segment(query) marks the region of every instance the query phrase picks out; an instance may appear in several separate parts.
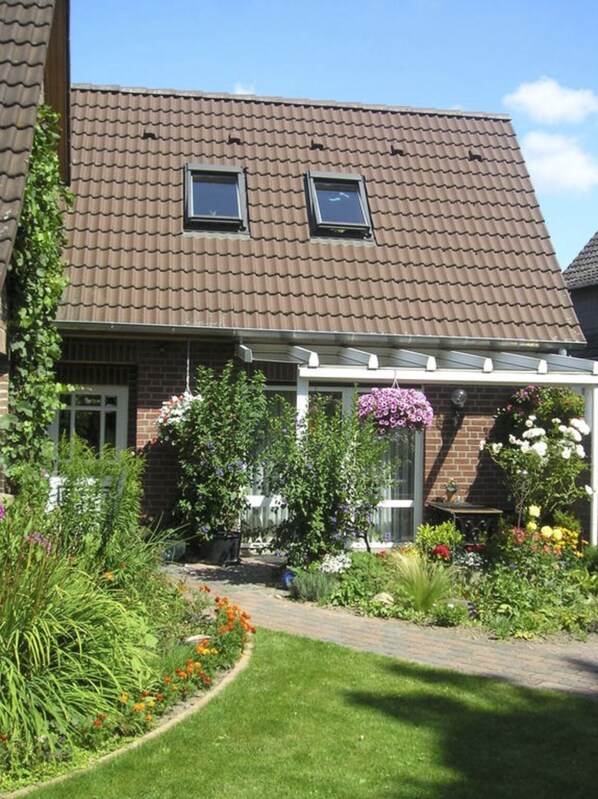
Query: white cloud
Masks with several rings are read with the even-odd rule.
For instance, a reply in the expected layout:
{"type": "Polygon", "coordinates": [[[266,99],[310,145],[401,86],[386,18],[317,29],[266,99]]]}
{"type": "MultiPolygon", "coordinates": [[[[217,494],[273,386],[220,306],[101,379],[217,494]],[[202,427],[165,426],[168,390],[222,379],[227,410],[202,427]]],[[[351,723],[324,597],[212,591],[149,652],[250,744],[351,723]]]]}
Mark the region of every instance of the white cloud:
{"type": "Polygon", "coordinates": [[[234,85],[233,93],[237,95],[255,95],[256,93],[255,86],[252,84],[249,85],[238,82],[234,85]]]}
{"type": "Polygon", "coordinates": [[[598,184],[598,159],[581,149],[574,138],[537,131],[526,134],[522,141],[522,148],[530,174],[536,189],[551,192],[571,192],[586,193],[598,184]]]}
{"type": "Polygon", "coordinates": [[[581,123],[589,114],[598,113],[598,96],[591,89],[572,89],[561,86],[556,80],[547,77],[543,77],[536,81],[521,84],[515,92],[504,97],[503,102],[508,107],[526,114],[535,121],[544,124],[571,123],[581,123]]]}

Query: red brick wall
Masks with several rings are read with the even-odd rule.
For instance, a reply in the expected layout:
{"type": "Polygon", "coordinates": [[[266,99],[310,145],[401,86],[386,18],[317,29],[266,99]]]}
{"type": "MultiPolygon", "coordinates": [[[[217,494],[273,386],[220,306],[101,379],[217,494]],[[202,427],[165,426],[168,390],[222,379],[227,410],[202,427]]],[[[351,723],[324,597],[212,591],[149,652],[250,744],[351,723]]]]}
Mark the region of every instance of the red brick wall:
{"type": "Polygon", "coordinates": [[[498,408],[513,393],[513,388],[466,386],[467,400],[461,420],[455,425],[451,395],[455,386],[431,386],[424,390],[435,411],[435,418],[432,428],[426,432],[424,467],[424,502],[436,499],[444,499],[446,495],[445,486],[451,478],[458,484],[458,495],[467,501],[501,507],[508,504],[504,486],[499,471],[487,454],[480,451],[480,442],[486,438],[493,425],[493,418],[498,408]]]}

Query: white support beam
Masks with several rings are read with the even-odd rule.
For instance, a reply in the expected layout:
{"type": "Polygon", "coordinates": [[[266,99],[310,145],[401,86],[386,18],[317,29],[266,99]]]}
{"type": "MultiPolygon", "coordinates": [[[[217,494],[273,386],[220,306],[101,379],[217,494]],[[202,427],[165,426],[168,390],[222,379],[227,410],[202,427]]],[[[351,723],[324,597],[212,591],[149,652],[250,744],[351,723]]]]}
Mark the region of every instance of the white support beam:
{"type": "Polygon", "coordinates": [[[236,344],[236,356],[241,360],[249,364],[253,363],[253,354],[252,349],[242,344],[236,344]]]}
{"type": "Polygon", "coordinates": [[[319,365],[319,357],[317,352],[298,346],[290,346],[287,351],[290,359],[296,363],[305,364],[311,368],[317,368],[319,365]]]}
{"type": "Polygon", "coordinates": [[[472,353],[456,351],[443,351],[438,354],[437,362],[441,368],[448,367],[452,367],[460,369],[468,368],[480,370],[484,373],[489,373],[493,371],[493,362],[491,358],[472,353]]]}
{"type": "Polygon", "coordinates": [[[376,354],[353,348],[341,348],[339,351],[341,362],[365,366],[370,370],[377,370],[379,367],[377,354],[376,354]]]}
{"type": "Polygon", "coordinates": [[[514,353],[497,352],[492,354],[491,357],[495,367],[498,366],[507,370],[522,370],[534,372],[540,375],[544,375],[548,373],[548,365],[546,359],[522,355],[514,353]]]}
{"type": "Polygon", "coordinates": [[[391,365],[399,368],[404,367],[419,367],[429,371],[434,371],[437,367],[437,362],[434,356],[421,352],[402,349],[396,349],[389,352],[387,360],[391,365]]]}
{"type": "Polygon", "coordinates": [[[598,362],[591,360],[579,358],[558,354],[551,354],[544,356],[550,370],[563,371],[576,371],[574,372],[586,371],[590,374],[594,375],[598,375],[598,362]]]}

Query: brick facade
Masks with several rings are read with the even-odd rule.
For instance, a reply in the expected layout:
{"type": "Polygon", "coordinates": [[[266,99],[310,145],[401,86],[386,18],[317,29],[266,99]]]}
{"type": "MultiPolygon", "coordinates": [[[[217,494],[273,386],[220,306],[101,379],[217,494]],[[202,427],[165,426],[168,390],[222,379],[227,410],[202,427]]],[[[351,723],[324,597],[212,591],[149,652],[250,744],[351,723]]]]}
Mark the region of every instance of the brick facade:
{"type": "Polygon", "coordinates": [[[424,503],[436,499],[444,499],[446,495],[445,486],[451,478],[457,483],[459,496],[470,502],[501,507],[508,505],[506,494],[498,469],[487,454],[480,451],[480,442],[486,439],[493,425],[496,410],[514,392],[512,387],[490,387],[466,386],[467,400],[461,420],[455,422],[455,410],[451,402],[451,394],[456,386],[430,386],[424,390],[435,411],[435,418],[432,428],[426,432],[424,466],[424,503]]]}
{"type": "MultiPolygon", "coordinates": [[[[144,481],[144,510],[150,517],[169,512],[176,497],[177,465],[170,447],[155,440],[155,422],[163,400],[185,391],[188,353],[191,388],[198,364],[220,368],[234,355],[232,342],[220,340],[186,341],[181,340],[89,339],[66,337],[63,344],[63,355],[57,374],[61,381],[81,385],[127,385],[129,392],[128,445],[146,457],[144,481]]],[[[455,424],[451,395],[455,386],[429,386],[425,391],[435,411],[434,424],[425,437],[423,502],[444,497],[446,484],[451,478],[456,481],[463,499],[482,504],[506,506],[507,502],[498,471],[487,455],[480,452],[479,442],[487,437],[497,408],[513,391],[509,387],[467,387],[468,398],[462,418],[455,424]]],[[[270,383],[295,385],[296,368],[293,364],[261,363],[256,367],[262,370],[270,383]]]]}

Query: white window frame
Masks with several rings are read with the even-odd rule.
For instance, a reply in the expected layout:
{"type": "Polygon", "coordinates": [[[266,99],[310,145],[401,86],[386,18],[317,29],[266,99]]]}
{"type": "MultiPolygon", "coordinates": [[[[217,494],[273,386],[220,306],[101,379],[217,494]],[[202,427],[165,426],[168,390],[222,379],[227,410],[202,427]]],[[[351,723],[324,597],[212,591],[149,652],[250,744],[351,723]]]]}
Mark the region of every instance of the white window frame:
{"type": "MultiPolygon", "coordinates": [[[[100,446],[104,445],[105,428],[106,396],[117,396],[115,450],[122,450],[127,448],[128,406],[129,391],[127,386],[119,385],[92,385],[78,388],[74,391],[64,392],[69,398],[69,410],[77,410],[78,406],[73,404],[74,397],[84,395],[101,395],[102,402],[97,411],[102,415],[100,430],[100,446]]],[[[60,411],[58,411],[49,429],[49,436],[57,447],[59,436],[59,417],[60,411]]],[[[71,412],[69,434],[72,435],[74,428],[74,414],[71,412]]],[[[94,410],[93,406],[81,406],[81,409],[94,410]]]]}

